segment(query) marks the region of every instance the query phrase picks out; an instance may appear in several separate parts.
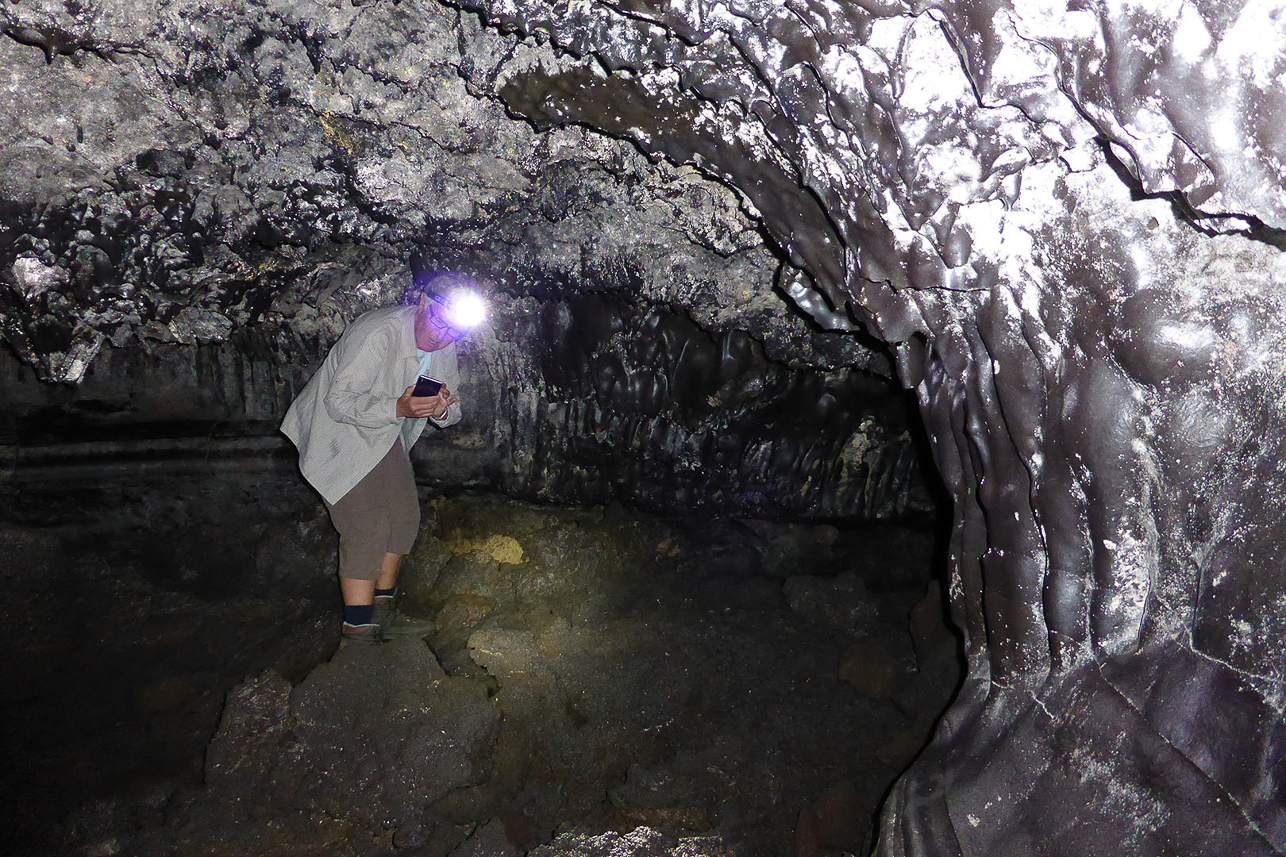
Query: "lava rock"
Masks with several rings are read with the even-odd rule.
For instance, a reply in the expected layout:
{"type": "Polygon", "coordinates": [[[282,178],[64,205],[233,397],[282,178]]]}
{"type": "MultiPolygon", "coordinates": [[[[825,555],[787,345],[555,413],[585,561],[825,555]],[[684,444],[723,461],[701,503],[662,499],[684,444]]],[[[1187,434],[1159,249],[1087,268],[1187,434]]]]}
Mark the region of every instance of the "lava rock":
{"type": "Polygon", "coordinates": [[[532,857],[677,857],[684,854],[693,857],[713,857],[727,853],[725,844],[716,836],[673,838],[649,827],[638,827],[627,833],[607,833],[595,835],[575,833],[564,833],[548,845],[540,847],[531,852],[532,857]]]}
{"type": "Polygon", "coordinates": [[[783,583],[783,593],[791,609],[813,622],[855,637],[867,635],[874,622],[878,610],[857,572],[845,572],[831,580],[805,575],[794,575],[783,583]]]}

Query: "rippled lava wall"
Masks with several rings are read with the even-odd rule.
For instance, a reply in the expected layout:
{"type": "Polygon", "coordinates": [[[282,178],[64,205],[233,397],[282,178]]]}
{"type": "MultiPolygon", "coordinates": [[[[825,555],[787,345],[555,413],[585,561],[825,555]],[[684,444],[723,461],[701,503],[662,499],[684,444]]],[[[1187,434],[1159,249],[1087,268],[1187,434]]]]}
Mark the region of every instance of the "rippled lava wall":
{"type": "MultiPolygon", "coordinates": [[[[885,807],[882,855],[1281,854],[1286,848],[1286,735],[1282,720],[1286,643],[1282,494],[1286,263],[1279,247],[1286,224],[1286,15],[1270,3],[1079,3],[937,2],[562,2],[475,0],[457,23],[464,41],[495,31],[483,62],[459,66],[459,78],[542,126],[590,125],[727,181],[790,260],[779,280],[797,303],[832,328],[860,321],[896,347],[902,380],[917,391],[942,473],[955,502],[949,590],[965,634],[970,674],[929,749],[902,779],[885,807]]],[[[312,25],[275,6],[262,14],[277,30],[270,40],[237,42],[259,66],[277,61],[282,86],[255,85],[261,111],[293,101],[312,76],[365,75],[396,89],[408,54],[393,44],[384,60],[350,59],[334,40],[316,48],[350,6],[336,3],[312,25]]],[[[21,3],[0,10],[6,33],[53,55],[127,49],[178,69],[187,37],[149,45],[164,15],[85,14],[21,3]],[[134,43],[101,35],[138,29],[134,43]]],[[[375,222],[395,231],[408,217],[371,218],[370,199],[382,188],[420,194],[398,174],[397,135],[390,135],[384,165],[329,170],[331,183],[266,202],[292,210],[332,212],[336,239],[375,222]],[[327,205],[327,194],[346,195],[355,205],[327,205]]],[[[236,149],[244,116],[217,100],[219,63],[192,61],[198,70],[183,96],[194,129],[236,149]]],[[[318,114],[336,145],[358,144],[382,96],[370,87],[366,98],[318,114]]],[[[229,271],[282,240],[233,199],[219,203],[247,253],[227,261],[229,271]]],[[[399,20],[428,12],[407,0],[372,7],[399,20]]],[[[75,358],[77,327],[45,350],[75,358]]],[[[40,295],[44,267],[21,271],[27,295],[40,295]]],[[[161,262],[186,251],[177,228],[173,247],[143,255],[161,262]]],[[[214,40],[196,45],[198,56],[236,58],[214,40]]],[[[176,169],[161,158],[137,165],[142,172],[176,169]]],[[[81,276],[91,284],[96,255],[87,249],[81,276]]],[[[333,91],[319,85],[307,97],[324,106],[333,91]]],[[[72,128],[48,145],[79,146],[72,128]]],[[[285,121],[280,135],[308,135],[285,121]]]]}
{"type": "Polygon", "coordinates": [[[729,513],[771,518],[869,520],[933,514],[934,503],[921,470],[920,435],[909,426],[910,408],[882,377],[845,368],[827,372],[789,366],[769,358],[760,343],[740,330],[712,337],[685,315],[600,294],[588,294],[569,300],[519,299],[505,304],[497,327],[506,342],[482,349],[497,397],[494,425],[485,445],[500,452],[495,482],[511,493],[548,500],[595,502],[622,500],[662,513],[729,513]]]}
{"type": "Polygon", "coordinates": [[[1274,854],[1286,850],[1286,733],[1282,719],[1286,647],[1283,495],[1285,262],[1278,245],[1286,219],[1286,15],[1266,4],[859,3],[496,3],[478,5],[496,25],[549,36],[579,61],[513,74],[504,91],[511,104],[543,121],[586,121],[717,173],[742,189],[800,270],[796,291],[824,294],[821,315],[846,307],[897,346],[904,382],[916,388],[955,507],[950,592],[965,633],[970,674],[930,749],[904,777],[885,809],[882,854],[1274,854]]]}

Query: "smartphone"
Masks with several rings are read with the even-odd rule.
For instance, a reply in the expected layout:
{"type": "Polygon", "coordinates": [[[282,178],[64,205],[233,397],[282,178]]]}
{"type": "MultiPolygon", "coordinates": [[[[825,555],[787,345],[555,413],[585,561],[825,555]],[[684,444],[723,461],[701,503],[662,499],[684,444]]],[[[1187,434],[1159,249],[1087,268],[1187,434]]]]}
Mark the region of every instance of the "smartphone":
{"type": "Polygon", "coordinates": [[[442,381],[427,376],[418,376],[413,393],[413,397],[428,397],[437,396],[443,385],[442,381]]]}

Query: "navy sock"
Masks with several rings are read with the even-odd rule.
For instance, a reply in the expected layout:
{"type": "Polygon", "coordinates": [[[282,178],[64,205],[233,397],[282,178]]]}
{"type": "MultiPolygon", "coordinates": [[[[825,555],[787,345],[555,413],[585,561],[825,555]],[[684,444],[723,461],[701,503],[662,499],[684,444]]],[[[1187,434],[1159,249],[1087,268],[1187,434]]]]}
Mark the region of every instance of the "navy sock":
{"type": "Polygon", "coordinates": [[[387,589],[376,588],[374,592],[375,597],[395,597],[397,592],[397,588],[395,585],[394,587],[387,589]]]}
{"type": "Polygon", "coordinates": [[[374,610],[373,605],[345,605],[344,610],[344,621],[351,625],[363,625],[372,623],[374,610]]]}

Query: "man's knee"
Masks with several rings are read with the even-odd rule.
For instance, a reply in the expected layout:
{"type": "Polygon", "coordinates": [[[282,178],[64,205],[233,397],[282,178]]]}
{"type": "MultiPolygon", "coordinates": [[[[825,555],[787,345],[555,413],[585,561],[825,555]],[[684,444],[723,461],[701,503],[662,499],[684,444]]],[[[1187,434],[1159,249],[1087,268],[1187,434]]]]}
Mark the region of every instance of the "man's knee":
{"type": "Polygon", "coordinates": [[[406,510],[395,520],[391,522],[388,552],[405,555],[411,551],[419,531],[421,517],[418,505],[412,509],[406,510]]]}

